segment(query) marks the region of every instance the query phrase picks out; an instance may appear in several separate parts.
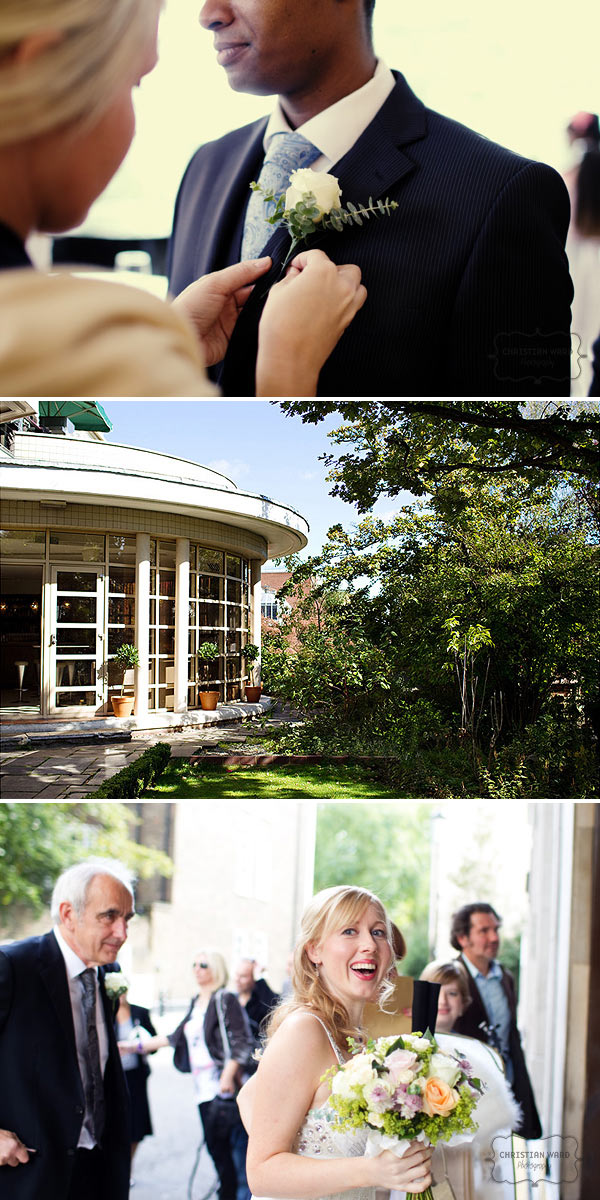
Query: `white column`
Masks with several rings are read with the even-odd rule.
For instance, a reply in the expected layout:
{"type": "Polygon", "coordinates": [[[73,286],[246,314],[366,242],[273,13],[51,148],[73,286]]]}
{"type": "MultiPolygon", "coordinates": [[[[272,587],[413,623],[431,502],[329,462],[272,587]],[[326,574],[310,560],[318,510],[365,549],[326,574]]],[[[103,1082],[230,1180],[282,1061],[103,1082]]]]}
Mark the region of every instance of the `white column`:
{"type": "Polygon", "coordinates": [[[176,591],[175,614],[175,663],[174,712],[186,712],[188,707],[188,653],[189,631],[189,611],[190,541],[186,538],[176,538],[176,591]]]}
{"type": "MultiPolygon", "coordinates": [[[[253,601],[252,606],[252,615],[251,640],[261,648],[261,560],[253,559],[250,563],[250,581],[253,601]]],[[[254,674],[256,684],[260,683],[260,665],[261,661],[259,657],[256,663],[254,674]]]]}
{"type": "Polygon", "coordinates": [[[148,715],[149,665],[149,609],[150,587],[150,535],[140,532],[136,536],[136,584],[135,607],[135,640],[140,662],[135,675],[135,715],[138,717],[148,715]]]}

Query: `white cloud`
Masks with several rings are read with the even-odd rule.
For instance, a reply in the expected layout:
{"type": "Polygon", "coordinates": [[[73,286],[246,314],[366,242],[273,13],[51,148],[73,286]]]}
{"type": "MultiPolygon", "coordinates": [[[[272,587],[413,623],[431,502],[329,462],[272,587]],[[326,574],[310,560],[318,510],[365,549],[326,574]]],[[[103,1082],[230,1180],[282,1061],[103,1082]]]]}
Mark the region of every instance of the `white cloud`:
{"type": "Polygon", "coordinates": [[[211,469],[216,471],[234,480],[239,480],[246,476],[250,473],[251,469],[250,465],[239,459],[230,460],[224,459],[211,460],[207,465],[211,469]]]}
{"type": "Polygon", "coordinates": [[[309,481],[313,480],[318,477],[318,473],[313,471],[307,471],[303,472],[299,472],[297,477],[301,480],[305,481],[309,481]]]}

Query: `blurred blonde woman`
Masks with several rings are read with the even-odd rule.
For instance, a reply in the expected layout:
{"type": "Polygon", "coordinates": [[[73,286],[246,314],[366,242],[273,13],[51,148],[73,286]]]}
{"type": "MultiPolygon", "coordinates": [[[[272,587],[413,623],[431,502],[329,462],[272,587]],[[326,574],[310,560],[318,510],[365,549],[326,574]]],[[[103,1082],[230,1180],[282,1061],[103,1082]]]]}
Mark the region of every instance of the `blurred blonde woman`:
{"type": "MultiPolygon", "coordinates": [[[[157,61],[157,27],[161,0],[3,0],[0,9],[0,306],[3,327],[0,348],[0,394],[20,395],[213,395],[204,368],[222,359],[238,315],[252,287],[271,266],[269,258],[242,263],[198,280],[169,306],[140,291],[63,274],[46,275],[34,271],[25,244],[33,232],[59,233],[78,225],[123,161],[136,127],[131,93],[157,61]]],[[[315,394],[321,367],[366,297],[357,266],[336,267],[320,250],[299,254],[284,280],[272,288],[261,322],[255,386],[259,395],[315,394]]]]}
{"type": "MultiPolygon", "coordinates": [[[[245,1171],[247,1135],[242,1124],[235,1100],[243,1069],[249,1061],[253,1049],[250,1028],[236,995],[226,989],[228,972],[225,960],[219,951],[209,948],[198,951],[193,962],[197,990],[183,1019],[173,1033],[167,1036],[160,1035],[146,1040],[135,1047],[140,1054],[148,1054],[161,1047],[170,1046],[174,1049],[174,1066],[180,1071],[192,1074],[195,1096],[207,1148],[212,1158],[219,1180],[219,1200],[250,1200],[245,1171]]],[[[127,1042],[120,1044],[121,1052],[133,1048],[127,1042]]]]}
{"type": "Polygon", "coordinates": [[[256,1196],[309,1200],[327,1197],[337,1200],[374,1200],[376,1188],[402,1188],[420,1194],[432,1181],[429,1172],[430,1150],[415,1142],[401,1160],[387,1150],[372,1159],[364,1157],[366,1134],[362,1131],[336,1131],[330,1126],[330,1083],[322,1078],[331,1066],[349,1059],[348,1038],[363,1039],[362,1020],[364,1004],[383,1000],[390,990],[389,973],[394,956],[392,927],[380,899],[361,887],[339,886],[317,893],[304,914],[292,971],[292,996],[273,1013],[266,1046],[256,1073],[240,1092],[239,1104],[249,1135],[247,1167],[249,1185],[256,1196]]]}

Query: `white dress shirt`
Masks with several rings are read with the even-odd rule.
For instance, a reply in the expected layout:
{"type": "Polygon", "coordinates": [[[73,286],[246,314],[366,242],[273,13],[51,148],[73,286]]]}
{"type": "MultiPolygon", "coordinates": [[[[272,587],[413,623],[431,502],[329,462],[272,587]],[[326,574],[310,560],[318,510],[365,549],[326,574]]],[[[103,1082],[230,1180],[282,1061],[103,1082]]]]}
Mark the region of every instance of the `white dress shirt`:
{"type": "MultiPolygon", "coordinates": [[[[395,79],[391,71],[382,60],[378,60],[374,75],[365,85],[351,93],[299,126],[296,130],[321,151],[321,155],[312,163],[312,169],[326,172],[349,151],[374,118],[395,86],[395,79]]],[[[291,128],[278,101],[265,130],[264,143],[265,153],[272,136],[277,133],[289,132],[291,128]]]]}
{"type": "MultiPolygon", "coordinates": [[[[66,942],[57,926],[53,931],[65,962],[74,1025],[78,1064],[85,1094],[87,1094],[87,1062],[84,1050],[86,1042],[86,1032],[83,1008],[83,989],[81,981],[78,977],[86,968],[85,964],[66,942]]],[[[96,1021],[98,1036],[101,1072],[103,1077],[108,1057],[108,1037],[104,1015],[103,1005],[99,989],[97,969],[95,969],[96,985],[96,1021]]],[[[91,1113],[86,1109],[78,1141],[78,1148],[91,1149],[97,1144],[92,1132],[93,1127],[91,1113]]]]}

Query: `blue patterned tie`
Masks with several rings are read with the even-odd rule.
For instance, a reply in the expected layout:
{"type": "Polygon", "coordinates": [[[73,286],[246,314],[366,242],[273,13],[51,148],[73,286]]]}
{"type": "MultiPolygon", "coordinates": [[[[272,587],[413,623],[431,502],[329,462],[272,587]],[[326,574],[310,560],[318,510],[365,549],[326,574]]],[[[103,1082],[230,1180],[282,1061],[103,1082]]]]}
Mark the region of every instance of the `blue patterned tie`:
{"type": "MultiPolygon", "coordinates": [[[[274,134],[269,144],[260,174],[257,182],[264,191],[272,192],[277,198],[287,190],[291,174],[297,169],[310,166],[322,152],[299,133],[293,132],[274,134]]],[[[261,193],[252,191],[250,196],[245,219],[241,251],[241,261],[259,257],[263,248],[274,232],[275,226],[267,226],[266,219],[273,213],[275,202],[265,202],[261,193]]]]}

